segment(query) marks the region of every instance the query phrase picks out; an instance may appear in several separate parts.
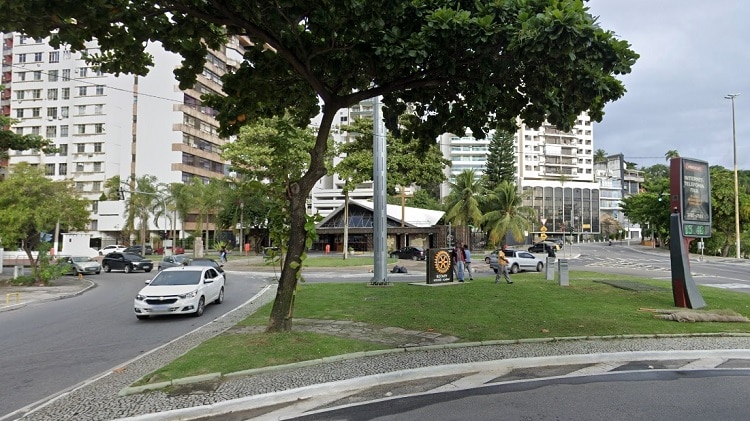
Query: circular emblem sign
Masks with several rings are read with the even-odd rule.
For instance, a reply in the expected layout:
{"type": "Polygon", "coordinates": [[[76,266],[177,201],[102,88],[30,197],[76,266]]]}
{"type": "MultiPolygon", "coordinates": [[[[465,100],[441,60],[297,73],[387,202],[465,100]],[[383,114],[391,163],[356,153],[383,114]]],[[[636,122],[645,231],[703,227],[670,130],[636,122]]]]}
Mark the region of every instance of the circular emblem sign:
{"type": "Polygon", "coordinates": [[[434,266],[438,273],[445,274],[449,272],[451,267],[451,257],[449,253],[444,250],[440,250],[435,254],[434,261],[434,266]]]}

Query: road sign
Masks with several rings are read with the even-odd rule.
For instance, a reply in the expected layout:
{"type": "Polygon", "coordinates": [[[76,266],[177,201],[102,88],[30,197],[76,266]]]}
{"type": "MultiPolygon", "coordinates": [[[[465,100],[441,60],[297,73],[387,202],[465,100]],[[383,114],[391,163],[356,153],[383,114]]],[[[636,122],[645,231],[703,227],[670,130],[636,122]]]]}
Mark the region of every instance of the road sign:
{"type": "Polygon", "coordinates": [[[539,236],[541,240],[545,240],[547,237],[548,236],[544,233],[541,233],[540,236],[539,236]]]}
{"type": "Polygon", "coordinates": [[[540,229],[540,230],[542,233],[546,233],[547,229],[545,226],[542,226],[540,229]]]}

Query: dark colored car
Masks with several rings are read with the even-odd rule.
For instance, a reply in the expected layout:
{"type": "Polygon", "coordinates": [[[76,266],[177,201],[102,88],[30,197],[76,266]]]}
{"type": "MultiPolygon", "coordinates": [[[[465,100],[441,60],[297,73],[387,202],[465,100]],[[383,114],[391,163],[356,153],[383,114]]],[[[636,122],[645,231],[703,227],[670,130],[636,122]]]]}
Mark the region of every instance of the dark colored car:
{"type": "Polygon", "coordinates": [[[425,260],[426,256],[425,250],[422,247],[408,246],[392,252],[390,254],[391,258],[405,259],[418,260],[425,260]]]}
{"type": "Polygon", "coordinates": [[[171,267],[177,267],[187,265],[189,262],[189,258],[185,255],[180,254],[178,255],[168,256],[164,256],[158,264],[158,270],[160,270],[171,267]]]}
{"type": "Polygon", "coordinates": [[[222,265],[213,259],[209,258],[196,258],[194,259],[190,259],[186,265],[189,266],[206,266],[215,268],[215,269],[224,276],[226,282],[226,274],[223,269],[222,265]]]}
{"type": "Polygon", "coordinates": [[[142,270],[145,272],[150,272],[153,268],[153,262],[137,254],[128,253],[112,252],[105,256],[102,261],[102,267],[105,272],[109,272],[112,270],[123,270],[126,274],[137,270],[142,270]]]}
{"type": "MultiPolygon", "coordinates": [[[[129,253],[142,255],[144,250],[142,245],[133,245],[135,246],[130,246],[123,250],[123,253],[129,253]]],[[[145,254],[148,255],[152,255],[154,252],[152,246],[147,244],[146,246],[145,244],[145,254]]]]}
{"type": "Polygon", "coordinates": [[[550,249],[555,249],[555,245],[548,243],[542,242],[538,242],[540,243],[535,243],[535,244],[528,248],[528,251],[532,253],[548,253],[550,249]]]}

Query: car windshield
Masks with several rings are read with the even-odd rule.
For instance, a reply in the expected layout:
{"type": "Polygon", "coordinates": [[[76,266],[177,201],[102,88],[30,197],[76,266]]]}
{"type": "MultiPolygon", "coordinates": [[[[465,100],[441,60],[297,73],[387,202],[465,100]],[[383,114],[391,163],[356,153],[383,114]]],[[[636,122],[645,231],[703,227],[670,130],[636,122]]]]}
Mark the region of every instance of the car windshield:
{"type": "Polygon", "coordinates": [[[76,256],[71,258],[71,260],[74,262],[83,262],[94,261],[94,259],[89,257],[81,256],[76,256]]]}
{"type": "Polygon", "coordinates": [[[217,267],[218,265],[219,264],[215,262],[210,260],[200,260],[196,259],[191,261],[190,265],[195,266],[200,266],[217,267]]]}
{"type": "Polygon", "coordinates": [[[129,253],[123,253],[124,258],[127,260],[142,260],[142,258],[140,255],[129,253]]]}
{"type": "Polygon", "coordinates": [[[149,285],[153,286],[164,285],[197,285],[200,281],[202,272],[198,271],[163,271],[155,277],[149,285]]]}

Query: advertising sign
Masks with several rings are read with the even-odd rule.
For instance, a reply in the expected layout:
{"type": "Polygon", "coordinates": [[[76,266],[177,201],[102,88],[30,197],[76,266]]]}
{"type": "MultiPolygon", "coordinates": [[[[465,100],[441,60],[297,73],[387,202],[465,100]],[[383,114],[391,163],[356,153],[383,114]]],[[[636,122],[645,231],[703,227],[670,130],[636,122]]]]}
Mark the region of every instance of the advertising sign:
{"type": "Polygon", "coordinates": [[[709,166],[707,162],[683,158],[681,163],[680,192],[681,210],[683,230],[683,235],[687,237],[702,238],[706,238],[711,236],[711,222],[712,218],[711,211],[709,166]]]}
{"type": "Polygon", "coordinates": [[[428,250],[427,257],[426,283],[431,284],[453,282],[453,274],[452,249],[444,249],[432,248],[428,250]]]}

